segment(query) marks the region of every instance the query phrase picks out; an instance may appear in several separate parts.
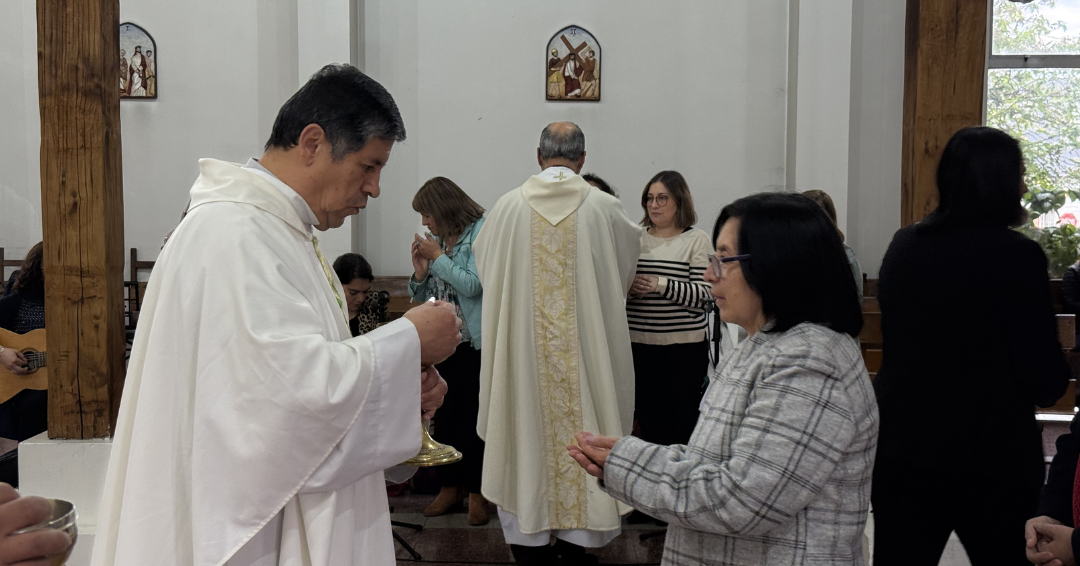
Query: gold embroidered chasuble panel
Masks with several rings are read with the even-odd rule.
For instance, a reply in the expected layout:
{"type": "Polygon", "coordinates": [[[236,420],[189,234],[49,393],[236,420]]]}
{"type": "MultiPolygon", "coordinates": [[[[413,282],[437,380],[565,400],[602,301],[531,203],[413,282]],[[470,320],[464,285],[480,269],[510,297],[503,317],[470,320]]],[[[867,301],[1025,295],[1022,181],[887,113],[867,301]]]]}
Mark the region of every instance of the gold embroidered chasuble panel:
{"type": "Polygon", "coordinates": [[[533,301],[534,333],[537,351],[539,394],[542,413],[543,438],[546,445],[546,472],[549,489],[549,523],[553,529],[588,529],[586,473],[570,458],[566,457],[565,447],[574,441],[574,434],[583,429],[578,344],[578,327],[576,301],[577,215],[576,210],[556,225],[552,225],[533,210],[531,216],[531,263],[534,285],[533,301]]]}

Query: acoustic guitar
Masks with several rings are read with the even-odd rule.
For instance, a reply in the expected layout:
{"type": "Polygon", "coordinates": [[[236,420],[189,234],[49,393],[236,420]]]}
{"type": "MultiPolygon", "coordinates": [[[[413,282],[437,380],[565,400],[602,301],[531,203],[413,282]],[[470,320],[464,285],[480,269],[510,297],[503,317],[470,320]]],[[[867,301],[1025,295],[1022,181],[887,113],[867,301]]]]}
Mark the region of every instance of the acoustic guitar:
{"type": "Polygon", "coordinates": [[[20,351],[27,361],[30,373],[22,375],[15,375],[0,364],[0,402],[5,402],[24,389],[46,390],[48,386],[48,375],[46,367],[46,338],[45,329],[35,330],[22,335],[0,329],[0,345],[20,351]]]}

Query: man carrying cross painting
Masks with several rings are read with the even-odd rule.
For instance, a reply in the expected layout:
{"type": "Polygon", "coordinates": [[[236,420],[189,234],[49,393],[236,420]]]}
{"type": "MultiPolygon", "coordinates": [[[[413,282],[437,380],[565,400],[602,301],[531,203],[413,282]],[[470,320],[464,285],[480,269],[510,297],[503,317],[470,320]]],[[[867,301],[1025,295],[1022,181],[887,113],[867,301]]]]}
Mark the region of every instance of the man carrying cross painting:
{"type": "Polygon", "coordinates": [[[563,74],[565,85],[565,95],[567,98],[574,97],[580,97],[581,93],[581,85],[580,78],[584,70],[580,63],[577,54],[573,52],[570,53],[563,69],[563,74]]]}

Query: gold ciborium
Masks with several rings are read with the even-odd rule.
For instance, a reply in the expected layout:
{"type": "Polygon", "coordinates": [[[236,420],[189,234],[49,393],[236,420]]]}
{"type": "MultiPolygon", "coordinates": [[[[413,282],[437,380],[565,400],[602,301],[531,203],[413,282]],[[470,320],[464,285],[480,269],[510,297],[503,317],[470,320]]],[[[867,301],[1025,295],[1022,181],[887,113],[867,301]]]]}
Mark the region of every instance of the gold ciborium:
{"type": "Polygon", "coordinates": [[[408,466],[428,467],[451,464],[460,461],[463,457],[461,453],[451,446],[441,444],[433,439],[428,430],[430,421],[422,420],[422,444],[420,452],[412,458],[402,463],[401,465],[408,466]]]}

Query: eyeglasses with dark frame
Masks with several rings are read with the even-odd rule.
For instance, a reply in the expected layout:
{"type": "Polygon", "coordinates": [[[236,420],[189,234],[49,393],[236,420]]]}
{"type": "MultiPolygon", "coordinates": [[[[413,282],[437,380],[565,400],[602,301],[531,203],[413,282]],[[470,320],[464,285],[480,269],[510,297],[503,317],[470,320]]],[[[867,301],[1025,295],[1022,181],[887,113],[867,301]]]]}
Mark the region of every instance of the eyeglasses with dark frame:
{"type": "Polygon", "coordinates": [[[732,262],[740,262],[748,260],[752,257],[749,253],[739,255],[724,257],[713,255],[709,255],[710,268],[714,276],[718,278],[722,277],[722,272],[725,268],[725,264],[732,262]]]}
{"type": "Polygon", "coordinates": [[[652,204],[655,200],[656,205],[661,207],[667,204],[670,200],[670,196],[666,194],[661,194],[654,196],[650,195],[646,197],[645,202],[646,205],[652,204]]]}

